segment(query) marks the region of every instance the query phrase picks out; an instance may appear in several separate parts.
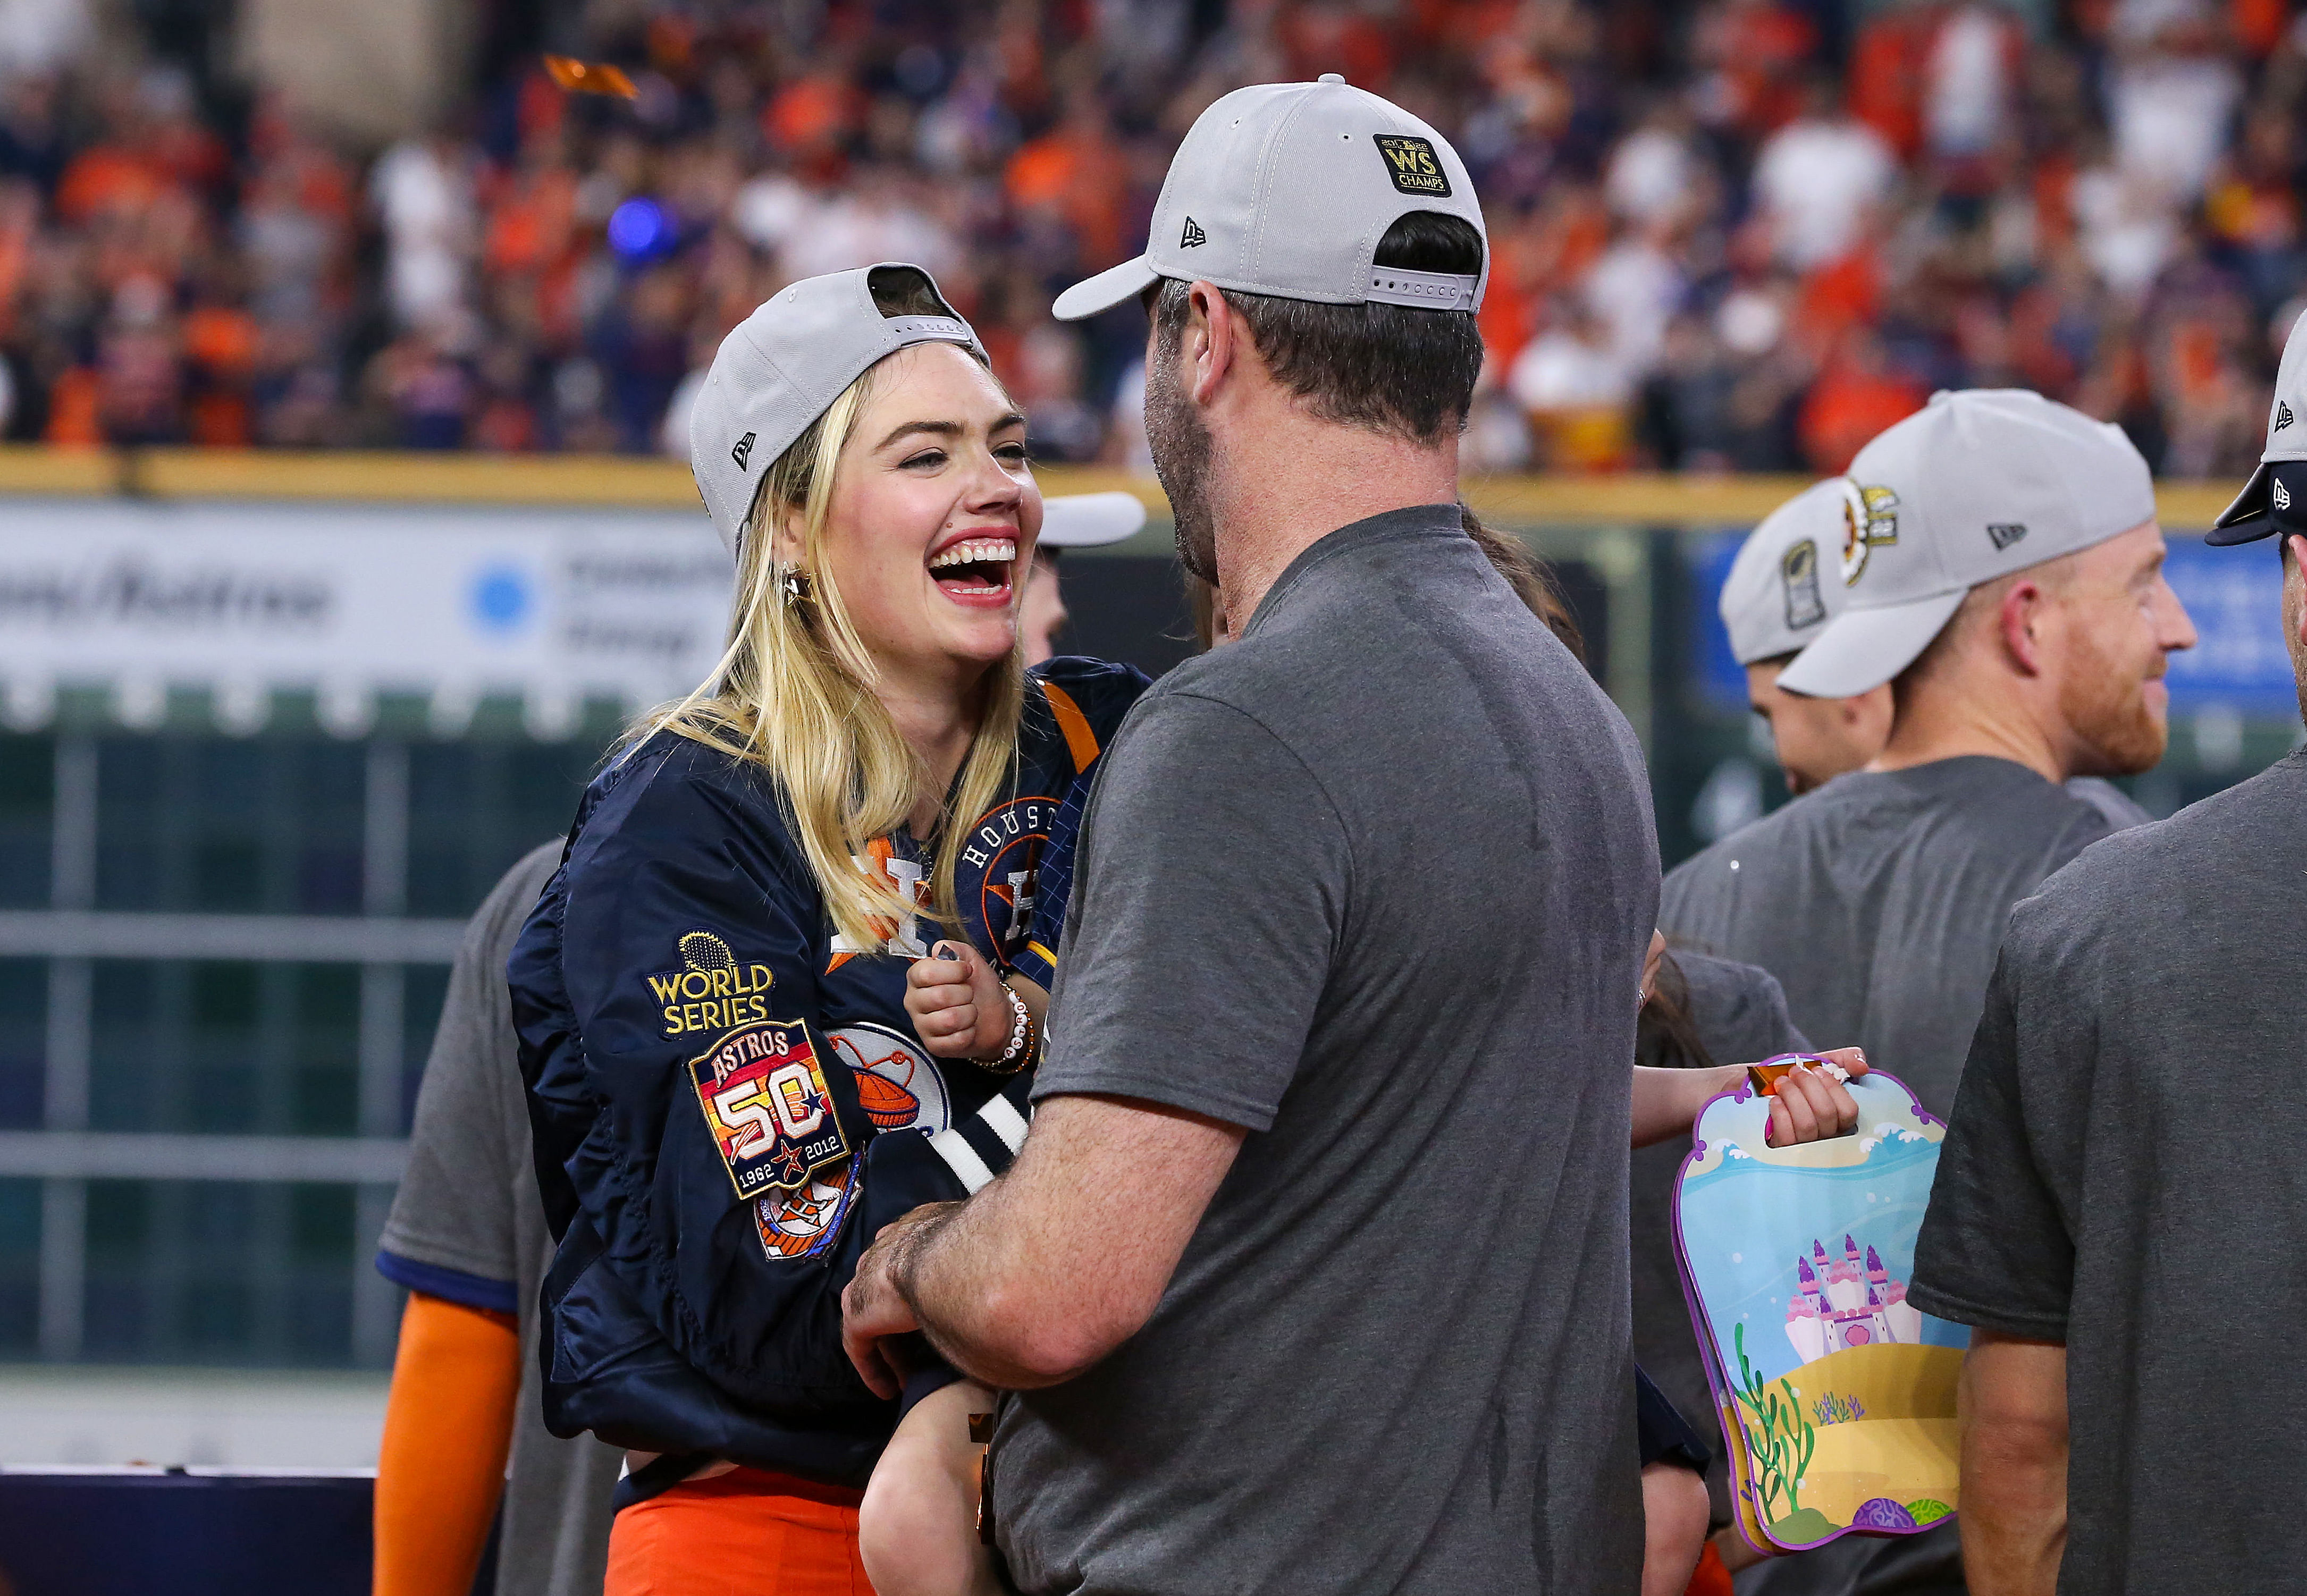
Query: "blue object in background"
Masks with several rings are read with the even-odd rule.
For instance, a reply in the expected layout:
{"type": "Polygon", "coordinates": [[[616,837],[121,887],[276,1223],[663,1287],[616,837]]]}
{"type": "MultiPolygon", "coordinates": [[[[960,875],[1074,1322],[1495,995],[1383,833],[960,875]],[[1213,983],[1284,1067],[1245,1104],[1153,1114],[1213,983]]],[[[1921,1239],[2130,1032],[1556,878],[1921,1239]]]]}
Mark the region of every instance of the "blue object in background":
{"type": "Polygon", "coordinates": [[[490,566],[477,574],[472,585],[469,600],[473,615],[484,631],[504,635],[521,627],[534,607],[531,582],[526,572],[514,566],[490,566]]]}
{"type": "Polygon", "coordinates": [[[665,210],[652,198],[636,197],[622,202],[613,210],[606,225],[606,238],[613,252],[627,264],[641,265],[672,253],[678,242],[677,229],[665,210]]]}
{"type": "Polygon", "coordinates": [[[304,1596],[365,1596],[371,1588],[373,1480],[366,1476],[277,1476],[128,1471],[63,1473],[0,1471],[0,1573],[17,1596],[243,1596],[263,1590],[304,1596]]]}
{"type": "MultiPolygon", "coordinates": [[[[2223,549],[2206,546],[2197,536],[2173,536],[2169,541],[2167,577],[2200,631],[2197,648],[2171,656],[2168,678],[2174,713],[2185,715],[2218,708],[2243,715],[2290,720],[2298,711],[2294,678],[2281,629],[2281,572],[2276,554],[2258,545],[2223,549]]],[[[1748,708],[1745,674],[1733,657],[1718,611],[1720,590],[1745,533],[1720,533],[1694,538],[1683,545],[1692,583],[1690,655],[1700,691],[1707,700],[1737,714],[1748,708]]]]}
{"type": "Polygon", "coordinates": [[[2298,712],[2295,683],[2281,624],[2281,571],[2278,553],[2268,544],[2216,549],[2191,536],[2172,538],[2165,572],[2199,631],[2197,648],[2171,656],[2167,679],[2174,710],[2184,712],[2218,705],[2245,715],[2291,720],[2298,712]]]}
{"type": "Polygon", "coordinates": [[[1690,656],[1695,667],[1695,683],[1705,700],[1742,716],[1750,710],[1745,674],[1734,656],[1719,611],[1720,595],[1733,561],[1748,532],[1742,531],[1711,533],[1685,540],[1681,548],[1691,576],[1692,609],[1689,621],[1696,634],[1690,639],[1690,656]]]}

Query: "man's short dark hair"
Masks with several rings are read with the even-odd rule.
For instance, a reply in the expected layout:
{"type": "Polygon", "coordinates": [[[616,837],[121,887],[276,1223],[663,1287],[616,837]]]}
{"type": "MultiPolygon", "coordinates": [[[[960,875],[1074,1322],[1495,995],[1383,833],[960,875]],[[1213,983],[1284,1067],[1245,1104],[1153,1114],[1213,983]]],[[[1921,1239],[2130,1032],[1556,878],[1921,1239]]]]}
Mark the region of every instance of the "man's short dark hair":
{"type": "MultiPolygon", "coordinates": [[[[1225,297],[1244,322],[1269,372],[1323,418],[1433,445],[1464,425],[1484,352],[1474,314],[1382,304],[1332,305],[1225,289],[1225,297]]],[[[1414,210],[1396,219],[1375,251],[1374,264],[1404,270],[1472,275],[1483,270],[1484,241],[1471,224],[1456,216],[1414,210]]],[[[1188,284],[1172,278],[1163,281],[1154,304],[1154,320],[1164,349],[1174,349],[1185,323],[1188,284]]]]}

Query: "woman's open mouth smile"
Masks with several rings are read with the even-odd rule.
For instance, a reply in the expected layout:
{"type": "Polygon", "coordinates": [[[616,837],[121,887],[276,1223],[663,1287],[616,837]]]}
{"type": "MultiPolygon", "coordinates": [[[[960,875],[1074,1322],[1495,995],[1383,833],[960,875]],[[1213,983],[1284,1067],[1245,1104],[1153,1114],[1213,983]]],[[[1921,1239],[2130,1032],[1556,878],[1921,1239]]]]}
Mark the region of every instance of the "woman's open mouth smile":
{"type": "Polygon", "coordinates": [[[1005,529],[960,536],[943,544],[928,560],[928,569],[937,587],[949,600],[967,607],[1002,608],[1009,605],[1013,588],[1012,574],[1017,554],[1016,535],[1005,529]]]}

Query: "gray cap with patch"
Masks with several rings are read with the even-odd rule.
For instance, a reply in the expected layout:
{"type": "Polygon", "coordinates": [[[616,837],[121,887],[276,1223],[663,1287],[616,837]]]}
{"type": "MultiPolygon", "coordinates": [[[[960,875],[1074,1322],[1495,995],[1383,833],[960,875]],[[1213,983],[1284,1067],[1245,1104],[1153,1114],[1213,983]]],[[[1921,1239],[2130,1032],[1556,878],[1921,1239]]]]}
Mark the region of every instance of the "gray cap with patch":
{"type": "Polygon", "coordinates": [[[1385,99],[1326,73],[1317,82],[1255,85],[1223,95],[1200,115],[1176,152],[1154,209],[1145,253],[1067,289],[1052,308],[1058,320],[1079,320],[1135,297],[1162,278],[1208,281],[1223,289],[1326,304],[1384,303],[1471,313],[1480,306],[1488,272],[1486,228],[1470,177],[1456,152],[1436,129],[1385,99]],[[1471,276],[1376,267],[1376,245],[1399,216],[1422,210],[1454,215],[1471,223],[1486,242],[1483,270],[1471,276]]]}
{"type": "Polygon", "coordinates": [[[2218,517],[2204,541],[2219,546],[2245,543],[2278,533],[2307,533],[2307,341],[2301,330],[2307,327],[2307,312],[2303,312],[2287,337],[2279,365],[2270,409],[2266,446],[2260,462],[2239,495],[2218,517]]]}
{"type": "Polygon", "coordinates": [[[915,265],[888,262],[793,282],[764,303],[726,336],[719,347],[691,412],[690,435],[692,475],[725,545],[734,556],[759,485],[768,470],[856,380],[880,359],[913,344],[946,341],[983,353],[970,325],[954,314],[886,316],[873,301],[870,279],[881,271],[917,273],[943,304],[931,274],[915,265]]]}
{"type": "Polygon", "coordinates": [[[1765,518],[1742,544],[1725,579],[1718,605],[1736,660],[1743,666],[1797,652],[1814,638],[1841,605],[1845,590],[1831,568],[1842,544],[1846,483],[1839,478],[1818,482],[1765,518]]]}
{"type": "Polygon", "coordinates": [[[2155,519],[2157,509],[2149,468],[2121,429],[2022,389],[1935,392],[1924,409],[1890,427],[1858,451],[1848,476],[1838,565],[1823,579],[1842,581],[1847,601],[1779,680],[1787,690],[1823,699],[1854,696],[1891,680],[1923,653],[1975,586],[2099,544],[2155,519]]]}

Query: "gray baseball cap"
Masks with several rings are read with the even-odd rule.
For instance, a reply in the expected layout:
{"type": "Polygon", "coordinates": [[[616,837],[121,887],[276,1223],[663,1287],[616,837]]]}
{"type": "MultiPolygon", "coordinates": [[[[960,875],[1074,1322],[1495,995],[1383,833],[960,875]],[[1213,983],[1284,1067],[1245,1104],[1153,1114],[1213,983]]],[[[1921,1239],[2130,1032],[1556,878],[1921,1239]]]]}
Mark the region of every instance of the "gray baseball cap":
{"type": "Polygon", "coordinates": [[[1470,177],[1456,152],[1437,130],[1399,107],[1330,73],[1314,83],[1256,84],[1216,99],[1196,121],[1174,156],[1154,211],[1145,253],[1067,289],[1052,307],[1058,320],[1081,320],[1136,296],[1162,279],[1200,279],[1241,292],[1327,304],[1383,303],[1470,313],[1480,307],[1488,273],[1486,228],[1470,177]],[[1484,269],[1472,276],[1374,267],[1377,242],[1401,215],[1422,210],[1468,220],[1485,239],[1484,269]]]}
{"type": "Polygon", "coordinates": [[[1924,409],[1888,428],[1857,452],[1847,477],[1837,575],[1848,590],[1845,604],[1779,680],[1787,690],[1823,699],[1853,696],[1891,680],[1923,653],[1975,586],[2097,545],[2155,519],[2156,502],[2148,464],[2119,427],[2020,389],[1934,393],[1924,409]]]}
{"type": "Polygon", "coordinates": [[[1844,527],[1845,484],[1839,478],[1819,482],[1770,513],[1744,541],[1725,579],[1718,605],[1737,661],[1742,666],[1794,653],[1805,647],[1842,605],[1845,589],[1832,566],[1839,556],[1844,527]]]}
{"type": "Polygon", "coordinates": [[[870,279],[888,271],[918,273],[943,305],[932,276],[922,268],[901,262],[886,262],[793,282],[759,306],[723,339],[691,410],[690,437],[693,476],[725,545],[734,556],[760,482],[768,470],[854,381],[882,358],[913,344],[945,341],[984,354],[971,327],[956,314],[886,316],[872,300],[870,279]]]}
{"type": "Polygon", "coordinates": [[[2307,339],[2301,336],[2307,316],[2303,312],[2288,334],[2280,360],[2269,414],[2266,447],[2260,463],[2238,496],[2215,521],[2204,541],[2216,546],[2243,544],[2277,534],[2307,533],[2307,339]]]}
{"type": "Polygon", "coordinates": [[[1136,495],[1122,490],[1044,498],[1044,518],[1036,547],[1048,549],[1099,546],[1122,541],[1140,531],[1149,518],[1145,505],[1136,495]]]}

